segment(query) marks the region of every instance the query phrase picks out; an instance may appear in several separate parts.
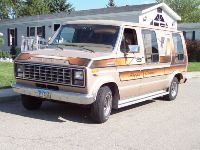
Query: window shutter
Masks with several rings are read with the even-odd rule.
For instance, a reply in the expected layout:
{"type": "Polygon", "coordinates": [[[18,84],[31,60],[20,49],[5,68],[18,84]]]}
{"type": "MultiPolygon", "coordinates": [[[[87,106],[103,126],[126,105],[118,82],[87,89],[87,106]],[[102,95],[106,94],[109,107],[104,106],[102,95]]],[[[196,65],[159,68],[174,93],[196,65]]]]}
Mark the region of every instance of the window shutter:
{"type": "Polygon", "coordinates": [[[10,46],[10,29],[8,27],[7,32],[7,36],[8,46],[10,46]]]}
{"type": "Polygon", "coordinates": [[[15,28],[15,42],[14,46],[17,46],[17,28],[15,28]]]}
{"type": "Polygon", "coordinates": [[[186,31],[183,31],[183,35],[186,40],[186,31]]]}
{"type": "Polygon", "coordinates": [[[29,27],[27,27],[27,37],[31,36],[30,35],[29,31],[29,27]]]}
{"type": "Polygon", "coordinates": [[[45,26],[42,26],[42,36],[45,40],[45,26]]]}
{"type": "Polygon", "coordinates": [[[195,38],[195,31],[193,31],[192,34],[192,39],[194,42],[195,38]]]}

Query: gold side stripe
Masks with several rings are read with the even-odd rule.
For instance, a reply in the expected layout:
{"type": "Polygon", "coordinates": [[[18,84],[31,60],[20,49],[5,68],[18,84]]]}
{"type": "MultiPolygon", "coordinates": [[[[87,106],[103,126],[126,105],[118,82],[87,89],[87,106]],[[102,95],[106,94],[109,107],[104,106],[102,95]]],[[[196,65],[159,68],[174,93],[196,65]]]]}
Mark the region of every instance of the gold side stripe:
{"type": "Polygon", "coordinates": [[[157,76],[165,75],[170,74],[175,71],[185,72],[186,70],[186,66],[184,65],[180,65],[182,66],[174,66],[163,68],[154,69],[150,69],[139,71],[141,70],[134,71],[120,72],[119,74],[121,82],[122,81],[134,80],[139,79],[152,77],[157,76]]]}
{"type": "MultiPolygon", "coordinates": [[[[124,66],[133,65],[136,63],[132,60],[135,58],[110,58],[112,59],[97,60],[93,61],[92,66],[91,64],[91,68],[100,68],[111,67],[124,66]],[[110,65],[111,64],[113,65],[110,65]]],[[[171,62],[171,56],[160,56],[160,63],[167,63],[171,62]]],[[[186,62],[183,62],[183,64],[186,64],[186,62]]]]}

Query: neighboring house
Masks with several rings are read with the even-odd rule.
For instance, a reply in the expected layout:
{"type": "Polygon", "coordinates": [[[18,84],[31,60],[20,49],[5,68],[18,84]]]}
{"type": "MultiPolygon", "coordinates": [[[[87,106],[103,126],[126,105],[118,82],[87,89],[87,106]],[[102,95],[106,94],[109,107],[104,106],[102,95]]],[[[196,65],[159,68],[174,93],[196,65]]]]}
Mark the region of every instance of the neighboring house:
{"type": "Polygon", "coordinates": [[[183,31],[183,33],[186,39],[191,40],[195,40],[200,41],[200,23],[182,23],[184,24],[179,24],[178,27],[179,30],[183,31]]]}
{"type": "Polygon", "coordinates": [[[0,37],[4,36],[3,35],[0,31],[0,37]]]}
{"type": "Polygon", "coordinates": [[[113,20],[126,21],[145,24],[158,26],[170,28],[177,28],[177,21],[181,20],[181,17],[176,14],[173,10],[164,3],[154,3],[150,4],[136,5],[131,6],[113,7],[108,8],[96,9],[77,11],[71,12],[70,14],[65,12],[61,13],[57,13],[48,15],[44,15],[24,17],[19,18],[11,20],[0,20],[0,30],[4,35],[4,45],[0,46],[0,49],[9,50],[11,46],[19,47],[21,46],[22,36],[38,36],[43,38],[48,39],[54,34],[61,25],[68,21],[75,20],[101,19],[113,20]]]}

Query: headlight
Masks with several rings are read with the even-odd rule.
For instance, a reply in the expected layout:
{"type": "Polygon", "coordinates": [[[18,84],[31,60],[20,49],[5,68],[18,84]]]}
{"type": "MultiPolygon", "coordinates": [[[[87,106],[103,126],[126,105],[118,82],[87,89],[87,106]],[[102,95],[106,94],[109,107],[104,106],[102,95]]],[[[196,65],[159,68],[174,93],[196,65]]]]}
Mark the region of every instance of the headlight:
{"type": "Polygon", "coordinates": [[[76,71],[75,69],[74,74],[74,79],[77,80],[83,80],[84,79],[84,75],[83,71],[76,71]]]}
{"type": "Polygon", "coordinates": [[[16,76],[19,77],[23,77],[24,67],[24,65],[22,65],[18,64],[16,67],[16,76]]]}
{"type": "Polygon", "coordinates": [[[82,70],[75,70],[74,68],[73,73],[73,77],[72,84],[78,86],[84,86],[84,71],[82,70]]]}

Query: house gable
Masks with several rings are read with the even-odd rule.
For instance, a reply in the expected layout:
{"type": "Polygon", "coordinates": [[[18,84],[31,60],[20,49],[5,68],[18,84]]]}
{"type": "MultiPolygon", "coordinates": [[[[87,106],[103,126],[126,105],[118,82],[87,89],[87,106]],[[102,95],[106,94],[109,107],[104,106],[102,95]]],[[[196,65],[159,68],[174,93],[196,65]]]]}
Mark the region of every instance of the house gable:
{"type": "Polygon", "coordinates": [[[139,17],[139,23],[150,25],[165,27],[170,28],[177,29],[177,21],[181,20],[181,17],[168,6],[164,3],[161,3],[156,5],[143,10],[140,16],[139,17]]]}

